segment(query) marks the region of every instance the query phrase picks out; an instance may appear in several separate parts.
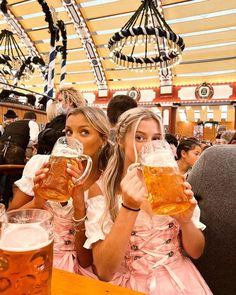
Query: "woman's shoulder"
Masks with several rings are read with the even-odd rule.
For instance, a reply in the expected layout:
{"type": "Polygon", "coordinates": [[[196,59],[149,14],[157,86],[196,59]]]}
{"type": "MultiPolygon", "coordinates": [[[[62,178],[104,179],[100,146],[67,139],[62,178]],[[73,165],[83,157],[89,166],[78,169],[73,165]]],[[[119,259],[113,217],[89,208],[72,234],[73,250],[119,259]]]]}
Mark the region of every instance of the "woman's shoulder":
{"type": "Polygon", "coordinates": [[[90,187],[88,191],[88,197],[89,199],[99,196],[103,195],[103,193],[100,186],[98,182],[94,182],[96,183],[93,183],[90,187]]]}

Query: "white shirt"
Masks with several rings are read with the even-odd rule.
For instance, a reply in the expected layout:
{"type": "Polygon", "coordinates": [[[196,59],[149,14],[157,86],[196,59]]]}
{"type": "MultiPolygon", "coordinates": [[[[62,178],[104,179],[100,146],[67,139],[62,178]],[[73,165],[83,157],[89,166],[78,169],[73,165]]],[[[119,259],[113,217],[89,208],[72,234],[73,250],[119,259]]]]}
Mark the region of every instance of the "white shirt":
{"type": "Polygon", "coordinates": [[[31,146],[37,143],[38,141],[39,127],[37,123],[35,121],[31,120],[29,122],[29,136],[30,138],[28,146],[31,146]]]}

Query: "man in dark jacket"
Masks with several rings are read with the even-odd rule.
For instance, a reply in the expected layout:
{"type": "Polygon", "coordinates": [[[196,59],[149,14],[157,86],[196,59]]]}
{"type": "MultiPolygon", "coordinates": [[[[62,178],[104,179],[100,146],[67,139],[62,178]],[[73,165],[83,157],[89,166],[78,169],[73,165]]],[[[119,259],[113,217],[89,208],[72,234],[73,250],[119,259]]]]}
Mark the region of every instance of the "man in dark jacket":
{"type": "Polygon", "coordinates": [[[31,146],[37,143],[39,129],[38,124],[34,121],[36,121],[36,116],[35,112],[31,111],[27,111],[24,115],[23,120],[18,120],[6,126],[4,133],[0,138],[0,164],[25,164],[25,153],[27,146],[31,146]]]}
{"type": "Polygon", "coordinates": [[[235,253],[236,245],[236,221],[235,217],[236,209],[236,149],[235,145],[220,145],[211,147],[204,151],[200,158],[193,167],[189,175],[188,180],[192,186],[195,197],[199,200],[199,204],[201,211],[201,221],[207,226],[204,231],[206,242],[205,250],[203,256],[195,263],[211,289],[214,295],[231,295],[236,294],[236,285],[235,281],[236,275],[236,257],[235,253]]]}

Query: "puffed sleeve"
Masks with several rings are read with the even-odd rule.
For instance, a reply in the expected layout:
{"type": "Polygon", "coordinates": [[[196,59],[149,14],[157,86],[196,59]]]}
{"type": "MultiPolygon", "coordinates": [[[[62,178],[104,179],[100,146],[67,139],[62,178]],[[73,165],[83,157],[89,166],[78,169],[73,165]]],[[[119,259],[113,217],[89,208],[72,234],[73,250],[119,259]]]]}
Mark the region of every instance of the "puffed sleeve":
{"type": "Polygon", "coordinates": [[[23,173],[21,178],[15,182],[15,185],[24,193],[28,195],[33,197],[34,195],[33,188],[34,184],[33,183],[33,179],[35,175],[36,171],[37,171],[41,168],[43,164],[49,160],[49,155],[35,155],[27,162],[24,168],[23,173]]]}
{"type": "Polygon", "coordinates": [[[194,210],[192,218],[192,220],[195,226],[199,229],[203,231],[206,227],[206,225],[201,222],[200,219],[200,209],[198,205],[197,205],[194,210]]]}
{"type": "Polygon", "coordinates": [[[92,246],[92,244],[100,240],[104,240],[106,236],[109,232],[113,224],[112,220],[109,213],[108,212],[105,216],[104,214],[106,207],[106,201],[104,196],[101,195],[94,197],[87,200],[87,212],[86,210],[87,219],[85,222],[86,231],[86,235],[87,239],[84,245],[85,248],[90,249],[92,246]]]}

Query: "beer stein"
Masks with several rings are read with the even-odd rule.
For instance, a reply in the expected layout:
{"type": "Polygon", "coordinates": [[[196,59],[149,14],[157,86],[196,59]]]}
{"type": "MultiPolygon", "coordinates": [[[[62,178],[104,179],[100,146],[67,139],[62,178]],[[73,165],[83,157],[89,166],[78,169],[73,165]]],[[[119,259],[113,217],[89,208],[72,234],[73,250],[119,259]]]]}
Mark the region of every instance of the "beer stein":
{"type": "Polygon", "coordinates": [[[77,179],[77,183],[83,183],[86,179],[91,171],[92,165],[92,161],[90,157],[83,154],[83,145],[79,141],[72,137],[60,137],[55,144],[50,157],[49,162],[49,170],[45,178],[39,183],[39,187],[35,190],[35,195],[39,197],[47,200],[51,200],[60,202],[64,202],[68,200],[72,195],[74,184],[71,177],[66,170],[67,168],[67,164],[69,163],[73,166],[77,167],[78,165],[76,161],[76,157],[82,161],[87,161],[86,166],[82,175],[77,179]]]}
{"type": "Polygon", "coordinates": [[[142,168],[143,173],[149,201],[151,205],[153,213],[157,215],[173,215],[185,211],[191,206],[188,197],[184,193],[183,176],[181,176],[173,154],[169,145],[165,140],[157,140],[143,145],[140,154],[140,163],[131,164],[128,169],[129,170],[135,167],[142,168]]]}
{"type": "Polygon", "coordinates": [[[0,294],[7,295],[19,295],[23,294],[36,295],[51,295],[51,281],[53,254],[53,238],[52,215],[48,211],[39,209],[21,209],[19,210],[15,210],[5,213],[6,219],[0,218],[1,224],[0,251],[0,294]]]}

